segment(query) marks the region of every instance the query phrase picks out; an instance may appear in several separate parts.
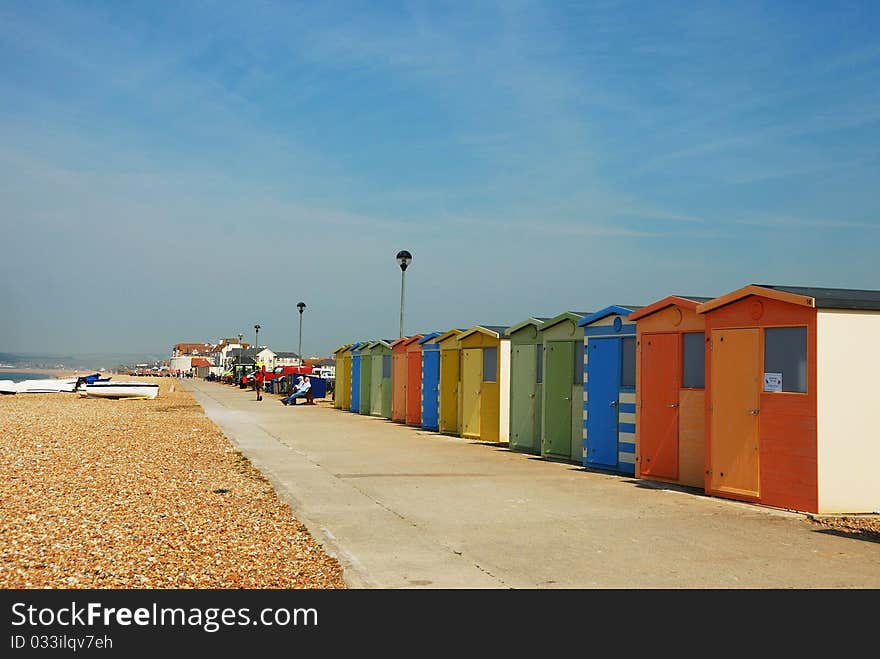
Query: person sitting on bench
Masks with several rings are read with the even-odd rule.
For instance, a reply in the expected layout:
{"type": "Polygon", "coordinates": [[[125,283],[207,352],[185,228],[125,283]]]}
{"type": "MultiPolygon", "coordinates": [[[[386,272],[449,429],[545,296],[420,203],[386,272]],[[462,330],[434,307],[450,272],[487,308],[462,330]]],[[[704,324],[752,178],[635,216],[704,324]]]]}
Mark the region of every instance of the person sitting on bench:
{"type": "Polygon", "coordinates": [[[299,381],[294,391],[290,395],[280,401],[285,405],[295,405],[296,398],[306,397],[308,396],[311,386],[309,379],[299,375],[298,379],[299,381]]]}

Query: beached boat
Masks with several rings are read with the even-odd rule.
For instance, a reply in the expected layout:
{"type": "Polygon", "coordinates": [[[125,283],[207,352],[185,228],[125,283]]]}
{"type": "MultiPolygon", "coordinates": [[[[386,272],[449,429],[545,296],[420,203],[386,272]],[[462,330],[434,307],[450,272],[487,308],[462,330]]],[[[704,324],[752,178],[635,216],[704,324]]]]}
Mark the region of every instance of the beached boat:
{"type": "Polygon", "coordinates": [[[92,384],[87,384],[83,387],[85,394],[89,397],[104,398],[140,398],[153,399],[157,397],[158,391],[158,384],[153,384],[137,382],[97,382],[92,384]]]}
{"type": "Polygon", "coordinates": [[[18,392],[17,385],[14,381],[10,380],[0,380],[0,395],[10,395],[18,392]]]}
{"type": "Polygon", "coordinates": [[[49,393],[74,392],[77,386],[78,378],[66,378],[64,379],[47,379],[25,380],[14,384],[18,393],[49,393]]]}

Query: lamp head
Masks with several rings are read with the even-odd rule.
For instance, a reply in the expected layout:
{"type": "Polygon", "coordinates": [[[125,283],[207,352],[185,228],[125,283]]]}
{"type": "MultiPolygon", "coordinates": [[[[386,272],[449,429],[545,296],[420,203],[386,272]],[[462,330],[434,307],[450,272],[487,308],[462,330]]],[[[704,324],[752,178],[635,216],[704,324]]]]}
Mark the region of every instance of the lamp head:
{"type": "Polygon", "coordinates": [[[304,302],[300,302],[296,305],[298,309],[301,315],[306,307],[306,305],[304,302]]]}
{"type": "Polygon", "coordinates": [[[406,250],[402,250],[397,253],[396,258],[400,267],[402,271],[405,271],[412,260],[412,256],[410,252],[406,250]]]}

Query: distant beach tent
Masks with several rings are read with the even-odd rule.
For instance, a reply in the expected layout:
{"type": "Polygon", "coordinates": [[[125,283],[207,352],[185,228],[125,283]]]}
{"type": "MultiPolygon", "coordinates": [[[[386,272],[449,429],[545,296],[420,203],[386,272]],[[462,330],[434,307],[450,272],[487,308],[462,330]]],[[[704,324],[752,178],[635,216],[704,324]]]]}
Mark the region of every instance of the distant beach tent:
{"type": "Polygon", "coordinates": [[[454,328],[442,334],[435,339],[440,351],[440,372],[438,400],[438,432],[459,436],[461,431],[460,421],[461,417],[460,406],[460,349],[458,340],[464,329],[454,328]]]}
{"type": "Polygon", "coordinates": [[[346,366],[350,361],[347,362],[344,356],[347,352],[351,344],[346,344],[339,347],[334,351],[335,365],[334,407],[337,409],[344,409],[346,395],[345,397],[346,386],[350,388],[349,379],[346,373],[346,366]]]}
{"type": "Polygon", "coordinates": [[[371,344],[371,385],[370,412],[372,416],[382,417],[390,419],[391,415],[392,375],[392,354],[391,339],[377,341],[371,344]]]}
{"type": "Polygon", "coordinates": [[[421,426],[422,422],[423,392],[422,382],[423,374],[423,368],[422,341],[427,337],[434,337],[439,336],[439,332],[421,333],[417,340],[409,342],[407,346],[407,397],[405,419],[407,425],[421,426]]]}
{"type": "Polygon", "coordinates": [[[436,338],[442,335],[442,332],[433,332],[423,336],[418,343],[421,348],[422,358],[421,393],[420,409],[421,413],[421,428],[437,431],[439,426],[439,387],[440,357],[439,346],[436,342],[436,338]]]}
{"type": "Polygon", "coordinates": [[[583,459],[583,411],[584,331],[577,323],[590,312],[566,311],[546,321],[540,329],[539,334],[543,344],[543,390],[541,430],[542,436],[542,453],[544,457],[581,463],[583,459]]]}
{"type": "Polygon", "coordinates": [[[705,317],[696,313],[697,306],[712,298],[688,296],[668,296],[630,314],[629,321],[635,321],[637,334],[636,395],[636,452],[635,475],[639,478],[680,484],[703,489],[705,464],[705,360],[706,356],[705,317]]]}
{"type": "Polygon", "coordinates": [[[541,454],[541,402],[543,387],[543,345],[539,330],[547,318],[530,317],[508,328],[504,334],[510,338],[511,353],[509,449],[534,454],[541,454]]]}
{"type": "Polygon", "coordinates": [[[401,337],[392,343],[393,364],[392,369],[392,413],[391,420],[400,423],[406,423],[407,399],[407,384],[409,368],[408,355],[408,348],[410,344],[416,342],[423,337],[420,333],[407,337],[401,337]]]}
{"type": "Polygon", "coordinates": [[[706,382],[706,454],[705,489],[709,494],[811,513],[871,513],[880,509],[880,482],[875,469],[880,460],[880,444],[877,440],[877,380],[880,368],[880,291],[752,284],[697,306],[697,313],[705,316],[708,351],[706,382]]]}
{"type": "Polygon", "coordinates": [[[584,466],[609,470],[627,474],[635,474],[635,429],[636,325],[628,321],[628,316],[641,306],[625,305],[612,305],[580,319],[577,324],[584,329],[584,401],[582,462],[584,466]]]}
{"type": "Polygon", "coordinates": [[[350,411],[356,413],[360,413],[360,388],[361,376],[360,359],[361,355],[360,351],[361,347],[365,345],[365,342],[356,342],[352,344],[351,353],[351,404],[350,411]]]}
{"type": "Polygon", "coordinates": [[[510,370],[510,338],[504,335],[508,326],[478,325],[467,330],[459,336],[461,355],[461,436],[486,442],[507,442],[509,438],[510,370]]]}
{"type": "Polygon", "coordinates": [[[371,410],[371,394],[372,390],[371,386],[372,374],[372,346],[376,343],[373,341],[367,341],[359,347],[360,359],[360,372],[359,403],[358,412],[362,415],[369,415],[371,410]]]}

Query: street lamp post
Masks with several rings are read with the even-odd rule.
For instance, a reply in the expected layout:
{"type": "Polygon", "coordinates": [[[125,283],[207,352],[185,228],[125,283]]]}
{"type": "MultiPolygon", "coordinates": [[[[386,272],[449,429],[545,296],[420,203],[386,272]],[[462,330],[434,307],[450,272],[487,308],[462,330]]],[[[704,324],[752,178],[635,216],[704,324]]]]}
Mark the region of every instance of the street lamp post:
{"type": "Polygon", "coordinates": [[[302,341],[302,328],[303,312],[307,305],[301,301],[296,305],[299,312],[299,344],[298,351],[301,361],[301,367],[303,364],[302,341]]]}
{"type": "MultiPolygon", "coordinates": [[[[255,373],[260,370],[257,356],[259,352],[258,334],[261,327],[258,323],[254,325],[255,333],[255,373]]],[[[254,387],[256,391],[257,400],[260,401],[262,399],[261,394],[261,382],[255,374],[254,377],[254,387]]]]}
{"type": "MultiPolygon", "coordinates": [[[[239,341],[239,360],[243,359],[242,350],[243,352],[243,343],[242,345],[243,337],[243,333],[239,333],[238,335],[239,341]]],[[[233,371],[233,381],[235,378],[235,370],[234,370],[233,371]]],[[[234,369],[234,363],[233,361],[233,369],[234,369]]]]}
{"type": "Polygon", "coordinates": [[[410,251],[402,250],[397,253],[396,258],[401,269],[401,290],[400,313],[400,319],[399,336],[404,337],[404,314],[405,292],[405,273],[412,259],[410,251]]]}

